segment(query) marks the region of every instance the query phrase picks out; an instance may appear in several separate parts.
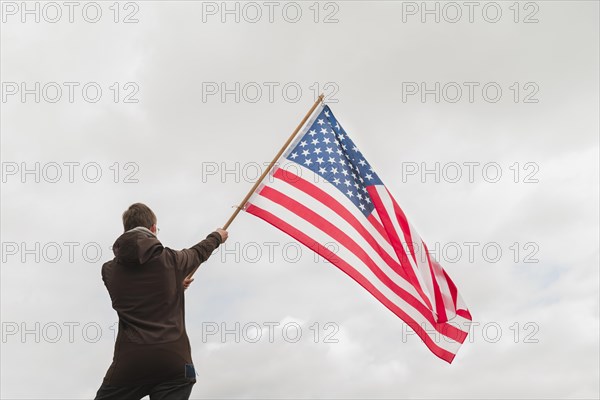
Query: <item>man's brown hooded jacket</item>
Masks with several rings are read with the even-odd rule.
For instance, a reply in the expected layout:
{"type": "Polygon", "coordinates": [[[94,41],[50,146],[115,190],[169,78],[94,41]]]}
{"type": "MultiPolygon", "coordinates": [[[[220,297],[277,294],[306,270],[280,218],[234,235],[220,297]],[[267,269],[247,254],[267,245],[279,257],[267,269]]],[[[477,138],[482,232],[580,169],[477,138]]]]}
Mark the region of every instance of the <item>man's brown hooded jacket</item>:
{"type": "Polygon", "coordinates": [[[207,259],[221,243],[221,235],[216,231],[208,235],[206,239],[188,249],[177,251],[164,247],[153,233],[142,227],[138,227],[122,234],[113,245],[114,259],[104,264],[102,268],[102,278],[112,301],[112,305],[119,317],[119,328],[114,350],[113,361],[104,378],[104,384],[122,386],[151,384],[186,377],[190,378],[190,371],[194,371],[191,356],[191,349],[185,327],[185,314],[183,281],[186,276],[207,259]]]}

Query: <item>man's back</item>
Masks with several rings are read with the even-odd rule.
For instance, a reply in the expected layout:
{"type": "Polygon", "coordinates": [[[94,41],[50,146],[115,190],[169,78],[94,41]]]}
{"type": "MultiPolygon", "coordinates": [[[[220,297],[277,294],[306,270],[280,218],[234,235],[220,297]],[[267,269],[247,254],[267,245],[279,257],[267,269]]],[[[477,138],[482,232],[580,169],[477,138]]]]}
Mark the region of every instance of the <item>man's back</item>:
{"type": "Polygon", "coordinates": [[[185,377],[193,368],[190,345],[185,328],[185,313],[183,279],[209,257],[222,241],[219,233],[213,232],[204,240],[191,248],[178,251],[163,247],[155,235],[146,228],[138,227],[122,234],[113,245],[114,259],[104,264],[102,268],[102,277],[112,300],[112,305],[119,315],[119,330],[115,346],[113,362],[104,379],[104,383],[110,385],[139,385],[156,383],[185,377]]]}

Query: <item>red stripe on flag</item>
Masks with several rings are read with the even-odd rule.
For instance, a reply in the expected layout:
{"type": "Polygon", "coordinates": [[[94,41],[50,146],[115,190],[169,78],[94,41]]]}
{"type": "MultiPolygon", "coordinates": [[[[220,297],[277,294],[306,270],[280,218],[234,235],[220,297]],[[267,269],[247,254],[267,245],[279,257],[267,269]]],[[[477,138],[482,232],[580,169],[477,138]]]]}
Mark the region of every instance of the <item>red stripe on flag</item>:
{"type": "Polygon", "coordinates": [[[456,309],[458,309],[458,291],[455,285],[451,279],[448,275],[445,270],[442,269],[444,275],[446,279],[449,290],[453,301],[454,307],[456,309]]]}
{"type": "Polygon", "coordinates": [[[406,242],[412,255],[414,261],[416,265],[418,265],[413,242],[412,236],[410,232],[410,227],[408,223],[407,219],[404,213],[395,200],[389,191],[386,186],[385,189],[389,197],[392,202],[394,210],[396,217],[404,236],[406,242]]]}
{"type": "Polygon", "coordinates": [[[400,263],[409,278],[409,282],[418,292],[426,306],[433,312],[433,307],[429,299],[425,294],[405,252],[401,242],[397,233],[394,229],[391,221],[391,217],[388,213],[375,187],[372,186],[367,188],[370,196],[377,209],[378,214],[382,221],[383,225],[386,229],[386,232],[391,241],[400,261],[400,263]]]}
{"type": "Polygon", "coordinates": [[[434,292],[436,306],[437,322],[447,322],[448,318],[446,312],[445,305],[443,300],[442,295],[438,282],[435,278],[436,274],[435,274],[427,248],[425,244],[426,243],[422,243],[425,251],[430,272],[431,276],[434,278],[432,280],[434,292]]]}
{"type": "Polygon", "coordinates": [[[378,232],[382,238],[386,240],[388,244],[392,245],[392,244],[381,222],[376,218],[374,213],[372,212],[367,218],[369,221],[378,232]]]}
{"type": "Polygon", "coordinates": [[[457,315],[470,321],[472,321],[472,317],[469,311],[470,310],[461,309],[457,309],[456,313],[457,315]]]}

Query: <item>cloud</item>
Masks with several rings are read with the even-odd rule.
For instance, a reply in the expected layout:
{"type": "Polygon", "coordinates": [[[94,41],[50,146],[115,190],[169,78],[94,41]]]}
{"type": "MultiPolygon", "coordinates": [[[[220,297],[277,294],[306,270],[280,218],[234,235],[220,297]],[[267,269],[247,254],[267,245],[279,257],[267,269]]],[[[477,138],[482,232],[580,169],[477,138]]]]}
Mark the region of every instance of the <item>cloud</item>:
{"type": "MultiPolygon", "coordinates": [[[[320,2],[318,16],[310,3],[298,3],[303,13],[299,22],[287,22],[279,3],[270,22],[264,5],[261,20],[253,24],[250,6],[230,1],[227,7],[240,7],[240,17],[206,13],[210,2],[138,2],[137,24],[113,23],[114,13],[104,2],[101,22],[87,23],[77,9],[74,22],[21,22],[18,13],[2,24],[2,82],[25,82],[30,90],[40,81],[40,102],[14,95],[2,102],[2,234],[1,303],[2,319],[1,398],[93,398],[111,361],[117,317],[100,278],[100,265],[112,257],[110,247],[121,231],[120,214],[131,202],[144,201],[157,212],[163,243],[176,249],[191,246],[224,222],[320,91],[326,93],[331,107],[458,286],[477,323],[451,366],[433,356],[410,329],[346,275],[266,223],[242,212],[230,227],[231,239],[201,268],[186,295],[187,326],[199,377],[191,398],[364,398],[595,398],[599,397],[598,104],[598,3],[586,2],[519,3],[519,23],[509,3],[498,3],[503,11],[501,22],[488,23],[477,7],[473,24],[464,19],[456,23],[420,22],[421,14],[402,16],[408,2],[320,2]],[[55,81],[64,96],[54,104],[47,99],[55,92],[42,93],[46,83],[55,81]],[[503,90],[501,98],[493,103],[482,90],[485,85],[503,90]],[[97,85],[103,90],[98,103],[85,100],[97,85]],[[537,6],[539,23],[521,23],[537,6]],[[77,82],[70,102],[66,82],[77,82]],[[471,103],[468,82],[476,82],[471,103]],[[302,93],[294,102],[295,87],[302,93]],[[328,16],[338,23],[323,23],[328,16]]],[[[120,4],[119,21],[136,10],[120,4]]]]}

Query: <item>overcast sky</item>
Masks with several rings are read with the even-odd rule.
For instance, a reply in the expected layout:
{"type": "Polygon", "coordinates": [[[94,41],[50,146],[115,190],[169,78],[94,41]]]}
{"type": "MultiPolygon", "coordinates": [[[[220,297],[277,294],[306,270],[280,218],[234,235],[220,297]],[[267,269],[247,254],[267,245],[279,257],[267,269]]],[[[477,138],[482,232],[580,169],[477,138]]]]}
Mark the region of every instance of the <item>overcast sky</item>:
{"type": "Polygon", "coordinates": [[[186,321],[198,377],[191,398],[362,398],[599,398],[599,7],[596,1],[477,2],[471,3],[376,1],[241,2],[141,1],[64,3],[2,2],[1,49],[1,147],[2,169],[1,218],[1,397],[8,399],[92,399],[112,359],[117,317],[100,276],[101,265],[112,258],[111,245],[122,232],[121,213],[133,202],[145,202],[157,213],[162,244],[177,249],[192,246],[225,221],[322,90],[336,115],[458,287],[474,318],[473,330],[451,366],[434,356],[405,324],[345,274],[260,219],[242,212],[230,227],[230,240],[202,266],[186,295],[186,321]]]}

